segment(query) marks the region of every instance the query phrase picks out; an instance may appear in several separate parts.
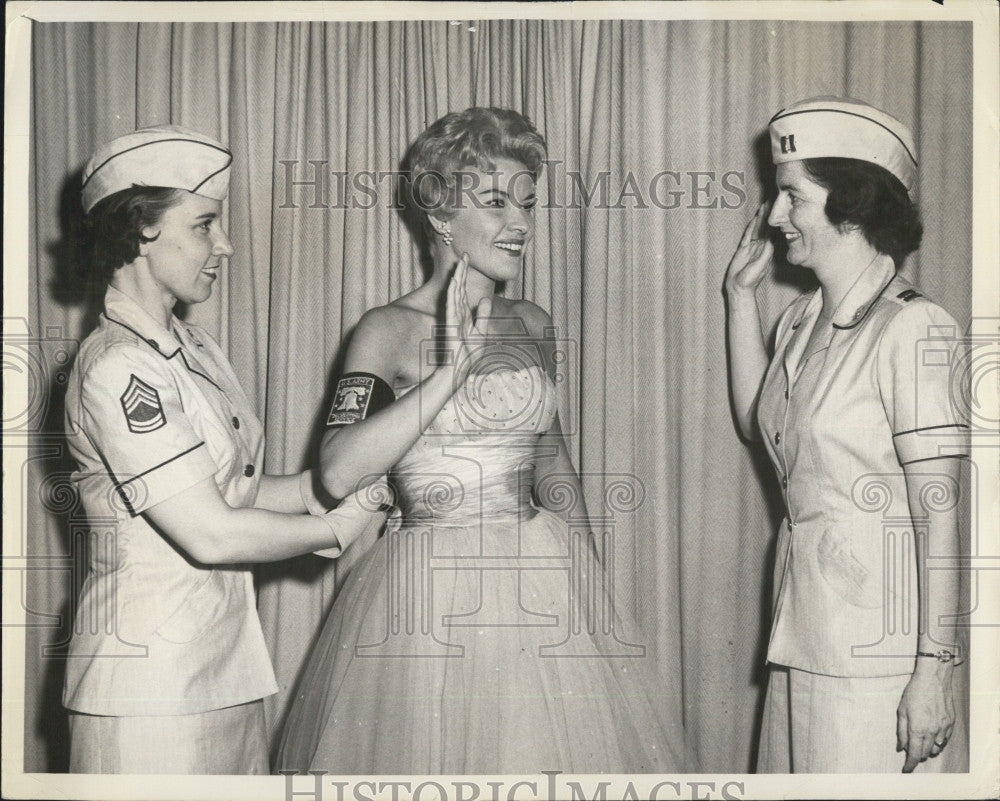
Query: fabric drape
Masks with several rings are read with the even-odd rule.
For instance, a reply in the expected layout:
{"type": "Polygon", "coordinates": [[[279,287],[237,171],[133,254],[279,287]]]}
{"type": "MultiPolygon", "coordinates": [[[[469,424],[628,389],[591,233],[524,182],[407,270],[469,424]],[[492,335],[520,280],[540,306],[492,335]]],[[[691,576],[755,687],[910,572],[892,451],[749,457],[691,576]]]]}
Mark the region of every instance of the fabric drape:
{"type": "MultiPolygon", "coordinates": [[[[538,227],[521,279],[504,288],[507,296],[528,298],[551,312],[568,359],[560,412],[591,513],[598,515],[617,591],[637,618],[662,681],[662,715],[683,721],[703,772],[753,769],[769,616],[769,575],[781,500],[762,452],[739,443],[728,401],[722,277],[743,226],[773,184],[764,134],[768,118],[783,106],[810,95],[851,95],[912,123],[920,154],[920,203],[927,234],[904,273],[966,325],[971,303],[971,26],[959,23],[498,20],[458,22],[147,24],[34,23],[33,33],[30,279],[28,323],[54,373],[26,467],[27,553],[57,566],[29,573],[25,771],[59,771],[66,767],[65,725],[59,699],[65,642],[79,580],[71,577],[85,525],[70,494],[54,344],[69,354],[94,325],[97,293],[78,277],[78,173],[95,146],[142,125],[173,122],[227,141],[236,156],[225,216],[235,252],[209,300],[186,313],[218,337],[266,427],[266,472],[294,472],[314,463],[322,415],[350,332],[364,311],[414,289],[424,278],[419,249],[395,206],[393,178],[407,146],[433,119],[474,104],[510,107],[527,114],[548,137],[550,164],[539,186],[538,227]]],[[[278,733],[304,659],[346,567],[310,556],[258,568],[259,610],[282,691],[266,702],[270,731],[278,733]]],[[[803,283],[787,268],[761,302],[770,324],[803,283]]]]}

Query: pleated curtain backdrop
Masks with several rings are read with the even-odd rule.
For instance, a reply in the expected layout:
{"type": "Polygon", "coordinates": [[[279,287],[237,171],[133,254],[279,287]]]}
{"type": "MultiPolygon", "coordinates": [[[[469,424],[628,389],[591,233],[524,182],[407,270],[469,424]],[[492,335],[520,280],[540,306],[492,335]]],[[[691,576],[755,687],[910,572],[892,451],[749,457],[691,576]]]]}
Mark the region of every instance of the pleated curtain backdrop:
{"type": "MultiPolygon", "coordinates": [[[[683,721],[703,771],[747,771],[753,768],[769,610],[771,558],[781,504],[762,454],[739,443],[728,401],[721,278],[745,222],[771,189],[762,137],[768,118],[784,105],[807,96],[847,94],[874,103],[913,125],[921,156],[921,206],[928,234],[906,273],[965,324],[971,309],[971,27],[965,24],[666,21],[478,21],[440,22],[200,24],[34,24],[30,326],[77,341],[93,328],[99,293],[77,278],[78,173],[95,146],[139,126],[173,122],[227,141],[236,155],[225,220],[236,251],[210,299],[187,312],[220,340],[266,427],[266,472],[294,472],[314,463],[320,421],[346,338],[363,312],[409,291],[423,280],[418,250],[393,204],[391,173],[418,132],[442,114],[474,105],[504,106],[526,113],[547,136],[551,164],[539,187],[538,231],[521,279],[506,287],[506,295],[529,298],[549,310],[571,356],[560,409],[591,512],[605,513],[616,589],[638,619],[662,679],[662,715],[683,721]],[[343,176],[360,184],[342,202],[343,176]],[[326,189],[316,203],[314,178],[326,189]]],[[[28,629],[25,770],[66,770],[65,719],[59,703],[65,638],[75,590],[66,570],[30,574],[26,604],[48,622],[28,629]]],[[[305,557],[259,568],[259,610],[282,690],[266,706],[276,736],[306,654],[335,592],[342,565],[305,557]]],[[[61,437],[60,388],[54,384],[44,433],[35,439],[27,471],[28,554],[71,558],[70,534],[80,510],[54,500],[53,488],[71,469],[61,437]]],[[[798,289],[792,275],[762,299],[771,322],[798,289]]]]}

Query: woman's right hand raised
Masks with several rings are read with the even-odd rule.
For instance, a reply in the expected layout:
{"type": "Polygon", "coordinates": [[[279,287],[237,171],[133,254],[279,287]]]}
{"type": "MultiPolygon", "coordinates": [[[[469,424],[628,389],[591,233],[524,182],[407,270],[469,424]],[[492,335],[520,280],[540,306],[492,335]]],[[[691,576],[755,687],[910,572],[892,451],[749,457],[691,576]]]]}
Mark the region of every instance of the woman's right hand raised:
{"type": "Polygon", "coordinates": [[[483,297],[478,301],[474,318],[467,293],[468,255],[463,253],[448,286],[446,302],[446,328],[454,338],[455,356],[456,387],[464,382],[475,364],[483,354],[492,307],[492,297],[483,297]]]}
{"type": "Polygon", "coordinates": [[[769,208],[769,203],[761,203],[754,216],[746,226],[739,244],[728,266],[725,281],[725,291],[730,297],[736,294],[753,293],[764,278],[773,264],[774,245],[765,234],[766,221],[769,208]]]}

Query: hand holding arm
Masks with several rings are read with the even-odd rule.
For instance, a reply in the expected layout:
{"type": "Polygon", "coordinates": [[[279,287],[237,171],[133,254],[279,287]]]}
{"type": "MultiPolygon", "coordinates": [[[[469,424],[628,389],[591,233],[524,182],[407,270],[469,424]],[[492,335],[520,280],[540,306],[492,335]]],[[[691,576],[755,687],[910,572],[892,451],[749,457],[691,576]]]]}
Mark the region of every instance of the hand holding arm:
{"type": "Polygon", "coordinates": [[[333,508],[342,509],[356,508],[369,514],[370,522],[362,528],[356,527],[338,537],[338,546],[314,551],[316,555],[326,558],[339,558],[353,540],[364,539],[370,533],[373,539],[377,538],[388,518],[388,514],[392,509],[393,497],[388,483],[384,480],[375,483],[358,492],[347,496],[339,505],[321,489],[317,492],[315,471],[307,470],[300,476],[300,489],[304,503],[310,514],[325,517],[333,508]]]}
{"type": "Polygon", "coordinates": [[[338,558],[355,539],[363,539],[366,533],[371,531],[374,538],[386,522],[387,514],[371,502],[382,495],[388,495],[388,491],[377,490],[374,493],[371,487],[362,492],[351,494],[341,502],[337,508],[321,515],[331,526],[337,535],[337,546],[314,551],[315,554],[327,558],[338,558]],[[368,521],[356,525],[353,520],[368,521]]]}
{"type": "Polygon", "coordinates": [[[231,508],[218,490],[213,478],[209,477],[147,509],[145,514],[153,525],[192,558],[203,564],[229,564],[271,562],[335,546],[344,547],[371,523],[372,513],[357,507],[334,510],[321,516],[286,514],[258,508],[231,508]]]}
{"type": "Polygon", "coordinates": [[[268,510],[276,512],[301,514],[309,511],[300,488],[303,478],[308,472],[304,473],[285,475],[262,475],[258,488],[257,496],[254,503],[255,508],[268,510]]]}

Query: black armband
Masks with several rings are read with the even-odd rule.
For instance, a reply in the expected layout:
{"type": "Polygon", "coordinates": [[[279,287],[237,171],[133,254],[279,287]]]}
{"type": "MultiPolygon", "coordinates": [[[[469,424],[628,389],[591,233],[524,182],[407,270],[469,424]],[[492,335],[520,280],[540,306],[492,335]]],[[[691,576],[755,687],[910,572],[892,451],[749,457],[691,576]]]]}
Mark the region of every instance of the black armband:
{"type": "Polygon", "coordinates": [[[393,390],[384,380],[373,374],[361,372],[352,372],[344,375],[338,381],[332,405],[326,421],[326,428],[352,424],[364,419],[391,404],[396,399],[393,390]]]}

